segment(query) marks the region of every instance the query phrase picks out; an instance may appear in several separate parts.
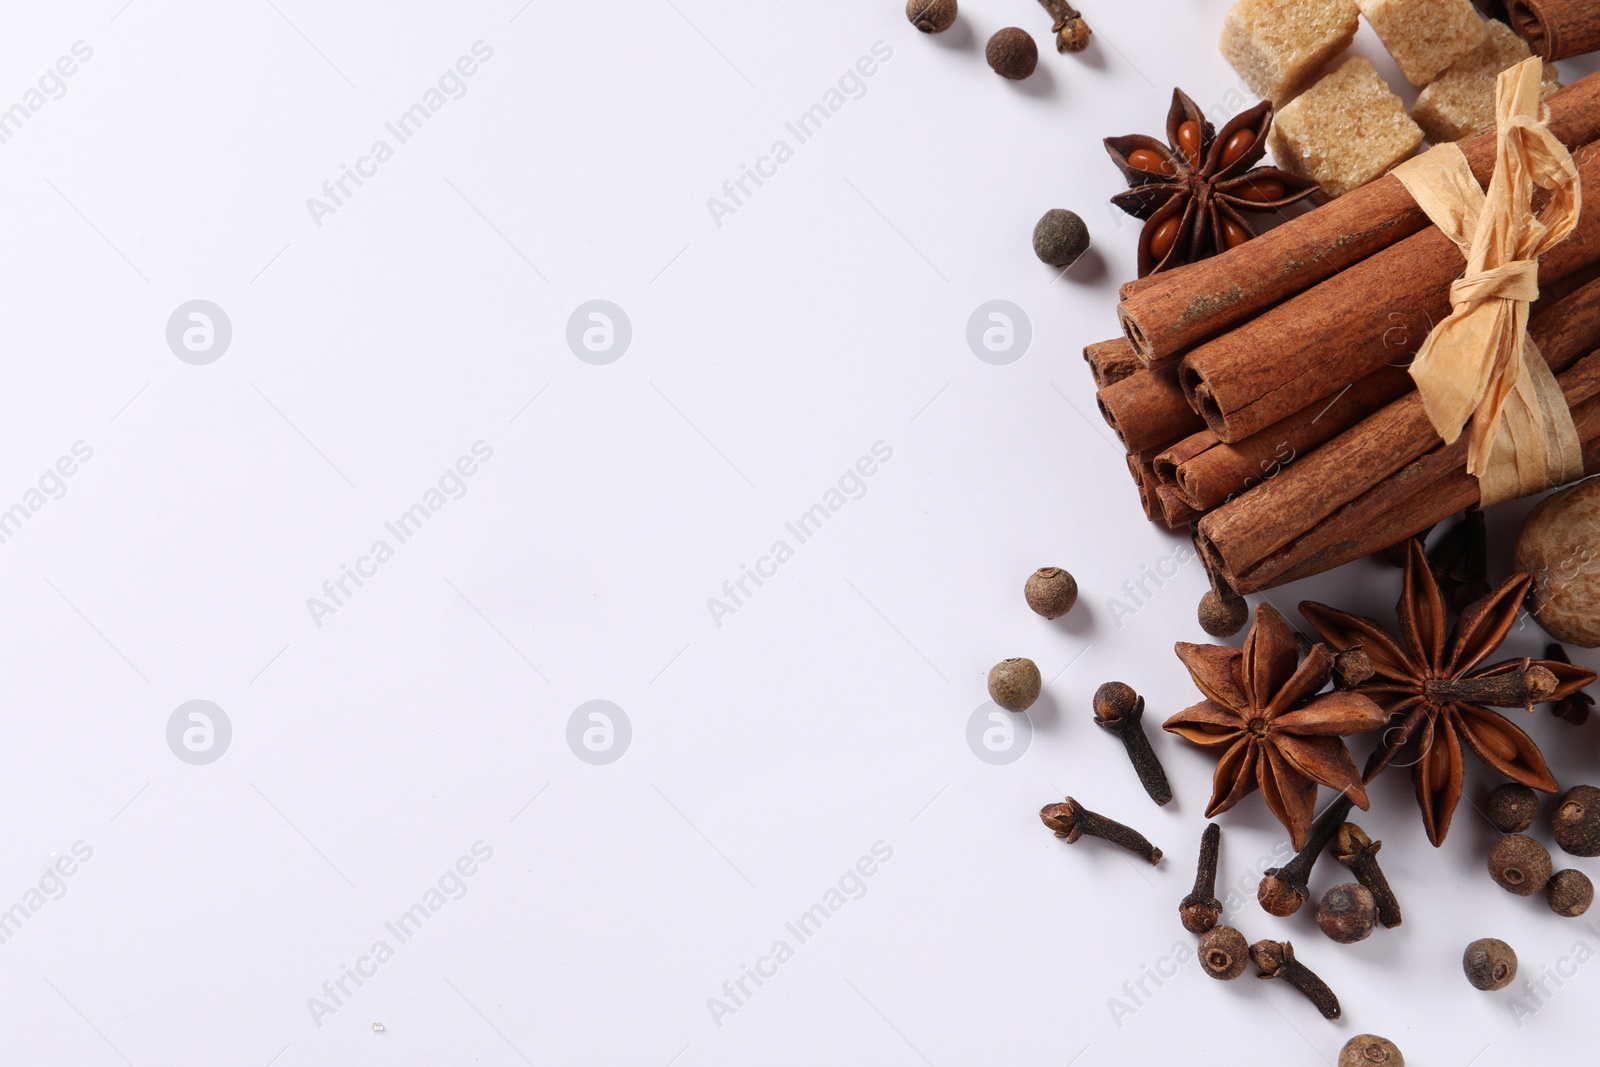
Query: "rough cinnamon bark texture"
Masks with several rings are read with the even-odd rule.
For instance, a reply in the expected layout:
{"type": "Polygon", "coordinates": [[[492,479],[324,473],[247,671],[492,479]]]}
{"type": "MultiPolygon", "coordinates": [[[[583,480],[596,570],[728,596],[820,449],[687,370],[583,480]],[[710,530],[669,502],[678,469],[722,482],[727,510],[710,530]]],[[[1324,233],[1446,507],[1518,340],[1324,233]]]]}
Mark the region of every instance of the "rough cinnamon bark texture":
{"type": "MultiPolygon", "coordinates": [[[[1442,445],[1416,392],[1410,392],[1246,493],[1219,507],[1201,523],[1200,532],[1228,574],[1246,571],[1409,464],[1442,445]]],[[[1530,324],[1529,333],[1554,373],[1563,373],[1600,346],[1600,282],[1593,282],[1540,312],[1530,324]]]]}
{"type": "Polygon", "coordinates": [[[1600,0],[1508,0],[1506,6],[1508,19],[1513,29],[1526,40],[1534,52],[1550,62],[1600,50],[1600,0]]]}
{"type": "MultiPolygon", "coordinates": [[[[1345,388],[1348,384],[1389,364],[1408,362],[1436,322],[1449,313],[1449,288],[1465,268],[1465,257],[1441,231],[1432,227],[1368,258],[1313,289],[1292,298],[1232,332],[1196,348],[1180,364],[1179,379],[1192,405],[1223,441],[1237,442],[1345,388]]],[[[1540,259],[1539,283],[1554,282],[1600,259],[1600,210],[1584,212],[1573,235],[1540,259]]],[[[1581,148],[1574,157],[1584,187],[1600,188],[1600,143],[1581,148]]]]}
{"type": "Polygon", "coordinates": [[[1152,462],[1155,455],[1170,446],[1169,442],[1140,453],[1127,453],[1126,460],[1128,469],[1138,491],[1140,505],[1147,519],[1161,524],[1171,531],[1186,527],[1202,515],[1170,487],[1162,485],[1153,473],[1152,462]]]}
{"type": "MultiPolygon", "coordinates": [[[[1187,348],[1235,326],[1428,226],[1428,221],[1396,178],[1388,176],[1250,240],[1240,247],[1164,276],[1154,276],[1125,294],[1119,312],[1125,332],[1142,358],[1152,363],[1172,359],[1187,348]]],[[[1600,134],[1600,75],[1589,75],[1548,98],[1553,133],[1569,147],[1585,144],[1600,134]]],[[[1483,131],[1459,143],[1481,182],[1487,182],[1493,168],[1493,131],[1483,131]]]]}
{"type": "MultiPolygon", "coordinates": [[[[1479,502],[1478,481],[1466,472],[1466,435],[1454,444],[1440,447],[1411,462],[1264,559],[1245,567],[1233,567],[1223,560],[1201,524],[1195,540],[1209,568],[1213,568],[1241,592],[1260,591],[1329,570],[1414,535],[1479,502]]],[[[1600,354],[1587,355],[1559,378],[1582,443],[1586,476],[1600,473],[1600,354]]]]}
{"type": "Polygon", "coordinates": [[[1103,388],[1119,381],[1142,369],[1144,365],[1134,352],[1130,343],[1124,338],[1119,338],[1087,345],[1083,351],[1084,359],[1088,363],[1097,388],[1103,388]]]}
{"type": "Polygon", "coordinates": [[[1177,380],[1175,367],[1142,369],[1100,390],[1097,394],[1097,402],[1106,421],[1129,451],[1138,452],[1160,445],[1165,445],[1204,427],[1205,421],[1192,409],[1177,380]]]}
{"type": "Polygon", "coordinates": [[[1197,432],[1156,457],[1152,467],[1160,483],[1173,485],[1191,506],[1206,511],[1226,503],[1229,499],[1277,476],[1282,470],[1414,389],[1408,372],[1402,367],[1385,367],[1359,381],[1329,401],[1305,409],[1236,444],[1223,443],[1210,429],[1197,432]]]}

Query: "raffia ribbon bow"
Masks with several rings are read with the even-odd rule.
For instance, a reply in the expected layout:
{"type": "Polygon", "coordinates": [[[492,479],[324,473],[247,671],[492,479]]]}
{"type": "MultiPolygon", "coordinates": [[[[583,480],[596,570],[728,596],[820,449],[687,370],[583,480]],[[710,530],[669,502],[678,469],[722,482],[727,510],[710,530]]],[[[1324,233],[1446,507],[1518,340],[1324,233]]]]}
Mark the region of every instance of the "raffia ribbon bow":
{"type": "Polygon", "coordinates": [[[1526,331],[1529,304],[1538,297],[1538,257],[1572,234],[1582,203],[1579,175],[1570,155],[1540,117],[1542,62],[1536,57],[1501,73],[1497,79],[1495,168],[1487,191],[1481,190],[1463,153],[1455,144],[1441,144],[1393,171],[1430,220],[1457,244],[1468,261],[1464,275],[1451,286],[1452,313],[1432,329],[1410,368],[1429,418],[1444,443],[1454,443],[1465,428],[1468,433],[1468,471],[1480,481],[1480,503],[1487,505],[1571,481],[1583,475],[1581,443],[1558,383],[1526,331]],[[1549,191],[1549,199],[1537,213],[1531,210],[1534,188],[1549,191]]]}

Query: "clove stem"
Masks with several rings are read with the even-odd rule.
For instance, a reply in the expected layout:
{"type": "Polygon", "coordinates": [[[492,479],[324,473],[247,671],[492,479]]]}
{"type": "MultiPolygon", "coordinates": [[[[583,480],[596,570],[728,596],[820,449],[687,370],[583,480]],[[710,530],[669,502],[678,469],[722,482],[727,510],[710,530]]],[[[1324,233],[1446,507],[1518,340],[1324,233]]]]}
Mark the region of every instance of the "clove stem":
{"type": "Polygon", "coordinates": [[[1560,683],[1552,671],[1525,657],[1519,665],[1502,664],[1477,674],[1455,679],[1441,678],[1428,679],[1424,687],[1425,695],[1437,701],[1451,700],[1499,707],[1532,709],[1533,705],[1548,700],[1559,688],[1560,683]]]}
{"type": "Polygon", "coordinates": [[[1180,903],[1180,916],[1183,926],[1192,933],[1200,934],[1210,930],[1221,920],[1222,905],[1215,895],[1215,885],[1218,863],[1220,835],[1220,825],[1210,822],[1203,833],[1194,888],[1180,903]]]}
{"type": "Polygon", "coordinates": [[[1094,698],[1095,722],[1121,740],[1139,779],[1149,796],[1160,806],[1172,801],[1173,793],[1163,767],[1141,723],[1146,701],[1124,683],[1112,682],[1101,686],[1094,698]]]}
{"type": "Polygon", "coordinates": [[[1353,807],[1355,802],[1347,795],[1341,795],[1314,823],[1305,846],[1284,867],[1268,869],[1258,889],[1258,899],[1262,907],[1271,914],[1282,917],[1294,914],[1309,897],[1309,878],[1314,865],[1353,807]]]}
{"type": "Polygon", "coordinates": [[[1097,837],[1136,853],[1153,865],[1158,864],[1164,854],[1142,835],[1126,826],[1087,809],[1069,796],[1063,803],[1047,804],[1040,812],[1041,820],[1059,837],[1065,838],[1068,844],[1074,844],[1083,836],[1097,837]]]}
{"type": "Polygon", "coordinates": [[[1324,1018],[1334,1020],[1341,1017],[1342,1011],[1337,998],[1329,987],[1313,972],[1295,959],[1292,944],[1263,939],[1251,946],[1251,956],[1263,978],[1283,980],[1303,993],[1317,1008],[1324,1018]]]}
{"type": "Polygon", "coordinates": [[[1380,923],[1387,928],[1399,927],[1402,922],[1401,910],[1397,899],[1378,863],[1377,854],[1382,845],[1382,841],[1374,842],[1357,824],[1346,822],[1339,828],[1334,843],[1334,855],[1337,860],[1351,870],[1359,883],[1371,892],[1376,903],[1380,923]]]}

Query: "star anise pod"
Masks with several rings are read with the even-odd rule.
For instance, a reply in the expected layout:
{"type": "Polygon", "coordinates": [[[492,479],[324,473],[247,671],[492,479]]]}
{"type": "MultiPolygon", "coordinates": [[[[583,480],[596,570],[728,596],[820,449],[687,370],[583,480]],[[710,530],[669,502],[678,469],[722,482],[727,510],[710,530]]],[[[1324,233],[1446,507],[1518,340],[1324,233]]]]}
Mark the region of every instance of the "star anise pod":
{"type": "Polygon", "coordinates": [[[1318,183],[1270,166],[1250,169],[1263,158],[1274,112],[1272,103],[1266,100],[1228,121],[1219,135],[1193,100],[1176,88],[1167,122],[1167,144],[1142,134],[1104,139],[1110,157],[1124,175],[1131,189],[1112,198],[1112,204],[1145,222],[1138,244],[1138,272],[1140,277],[1206,258],[1246,242],[1257,233],[1241,212],[1277,211],[1314,193],[1318,183]]]}
{"type": "Polygon", "coordinates": [[[1383,725],[1387,715],[1371,698],[1359,693],[1338,691],[1317,695],[1333,673],[1334,655],[1324,644],[1314,644],[1302,662],[1289,622],[1269,604],[1261,603],[1242,649],[1178,642],[1176,652],[1207,699],[1169,718],[1163,728],[1199,745],[1222,748],[1206,818],[1227,810],[1259,786],[1271,811],[1290,832],[1296,849],[1303,847],[1312,827],[1319,784],[1343,791],[1365,810],[1369,806],[1363,782],[1341,738],[1383,725]]]}
{"type": "Polygon", "coordinates": [[[1447,630],[1446,604],[1419,539],[1408,544],[1403,594],[1398,607],[1399,639],[1372,620],[1312,602],[1301,603],[1301,613],[1329,643],[1342,646],[1360,641],[1376,673],[1359,690],[1372,696],[1396,720],[1366,765],[1363,779],[1369,782],[1387,766],[1409,762],[1426,833],[1435,847],[1444,841],[1463,789],[1463,744],[1502,776],[1549,793],[1559,788],[1537,746],[1520,728],[1490,707],[1521,707],[1529,711],[1535,703],[1561,700],[1596,680],[1595,672],[1554,660],[1513,659],[1484,668],[1477,667],[1501,645],[1514,624],[1532,579],[1527,574],[1514,575],[1485,597],[1465,607],[1452,630],[1447,630]]]}
{"type": "MultiPolygon", "coordinates": [[[[1551,704],[1552,713],[1577,727],[1583,725],[1588,721],[1591,710],[1596,703],[1594,698],[1587,693],[1580,690],[1569,694],[1551,704]]],[[[1546,650],[1546,659],[1570,664],[1571,660],[1563,646],[1558,643],[1548,643],[1546,650]]]]}

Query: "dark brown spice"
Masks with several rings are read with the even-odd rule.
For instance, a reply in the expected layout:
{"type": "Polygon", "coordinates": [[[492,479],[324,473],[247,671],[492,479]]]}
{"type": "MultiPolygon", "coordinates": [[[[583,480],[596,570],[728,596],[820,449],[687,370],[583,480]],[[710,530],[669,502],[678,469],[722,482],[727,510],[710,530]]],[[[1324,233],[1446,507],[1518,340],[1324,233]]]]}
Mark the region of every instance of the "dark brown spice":
{"type": "Polygon", "coordinates": [[[1003,709],[1016,713],[1025,712],[1037,699],[1042,689],[1042,680],[1036,664],[1028,658],[1008,658],[993,667],[989,673],[987,680],[988,691],[992,700],[1003,709]]]}
{"type": "Polygon", "coordinates": [[[1040,816],[1046,826],[1070,844],[1076,843],[1083,835],[1097,837],[1136,853],[1153,865],[1158,864],[1164,854],[1142,835],[1128,827],[1085,808],[1069,796],[1061,803],[1048,804],[1041,809],[1040,816]]]}
{"type": "Polygon", "coordinates": [[[1341,1050],[1337,1067],[1404,1067],[1404,1058],[1393,1042],[1375,1035],[1363,1034],[1350,1039],[1341,1050]]]}
{"type": "Polygon", "coordinates": [[[1144,698],[1136,694],[1132,688],[1121,682],[1109,682],[1099,687],[1093,699],[1095,723],[1119,738],[1122,742],[1139,779],[1149,796],[1160,806],[1169,803],[1173,796],[1166,774],[1142,726],[1142,717],[1145,705],[1144,698]]]}
{"type": "Polygon", "coordinates": [[[1584,857],[1600,856],[1600,789],[1587,785],[1578,785],[1563,795],[1552,818],[1553,835],[1557,845],[1569,854],[1584,857]]]}
{"type": "Polygon", "coordinates": [[[1346,822],[1338,830],[1333,845],[1335,858],[1349,869],[1360,884],[1372,894],[1376,906],[1378,919],[1385,928],[1399,927],[1403,921],[1400,906],[1378,862],[1377,854],[1382,845],[1381,841],[1374,842],[1357,824],[1346,822]]]}
{"type": "Polygon", "coordinates": [[[1047,619],[1055,619],[1068,613],[1074,606],[1078,597],[1078,586],[1073,576],[1064,569],[1056,567],[1044,567],[1033,573],[1025,583],[1025,598],[1031,610],[1047,619]]]}
{"type": "Polygon", "coordinates": [[[1555,872],[1546,887],[1548,904],[1554,912],[1565,917],[1577,917],[1585,913],[1593,902],[1594,894],[1594,884],[1584,872],[1572,869],[1555,872]]]}
{"type": "MultiPolygon", "coordinates": [[[[1552,703],[1551,708],[1552,713],[1574,725],[1582,725],[1587,722],[1591,710],[1596,700],[1586,692],[1581,690],[1552,703]]],[[[1546,659],[1570,665],[1571,660],[1563,646],[1558,643],[1550,643],[1546,650],[1546,659]]]]}
{"type": "Polygon", "coordinates": [[[1233,636],[1243,629],[1249,618],[1249,607],[1244,598],[1236,594],[1220,594],[1213,589],[1204,594],[1199,604],[1197,616],[1202,629],[1210,636],[1221,638],[1233,636]]]}
{"type": "Polygon", "coordinates": [[[931,34],[945,31],[954,23],[958,12],[958,0],[907,0],[906,13],[909,21],[922,32],[931,34]]]}
{"type": "Polygon", "coordinates": [[[1041,5],[1054,19],[1052,30],[1057,36],[1056,40],[1058,52],[1062,53],[1083,51],[1090,42],[1091,30],[1077,9],[1065,0],[1040,0],[1041,5]]]}
{"type": "Polygon", "coordinates": [[[1220,825],[1211,822],[1203,832],[1194,888],[1180,903],[1180,919],[1185,929],[1196,934],[1202,934],[1213,929],[1221,919],[1222,905],[1215,895],[1215,885],[1219,855],[1220,825]]]}
{"type": "Polygon", "coordinates": [[[1463,958],[1463,968],[1469,983],[1479,990],[1494,991],[1504,988],[1512,982],[1516,976],[1518,964],[1516,953],[1506,942],[1491,937],[1474,941],[1467,946],[1463,958]]]}
{"type": "Polygon", "coordinates": [[[1016,27],[1007,27],[995,33],[990,39],[986,48],[986,60],[995,72],[1010,80],[1022,80],[1032,75],[1037,66],[1038,56],[1037,45],[1026,31],[1016,27]]]}
{"type": "Polygon", "coordinates": [[[1250,958],[1250,948],[1244,936],[1236,929],[1226,926],[1217,926],[1203,933],[1200,939],[1198,950],[1200,964],[1207,975],[1217,980],[1231,980],[1241,976],[1250,958]]]}
{"type": "Polygon", "coordinates": [[[1529,787],[1520,783],[1508,782],[1495,787],[1488,795],[1485,807],[1485,813],[1491,824],[1503,833],[1520,833],[1532,826],[1538,814],[1540,805],[1537,794],[1529,787]]]}
{"type": "Polygon", "coordinates": [[[1343,944],[1359,942],[1370,936],[1377,922],[1377,906],[1373,894],[1365,887],[1356,883],[1342,883],[1329,889],[1318,906],[1317,921],[1322,932],[1333,941],[1343,944]]]}
{"type": "Polygon", "coordinates": [[[1461,520],[1442,535],[1428,554],[1431,567],[1446,601],[1459,613],[1476,600],[1488,595],[1492,589],[1487,577],[1488,563],[1487,538],[1484,515],[1480,509],[1474,508],[1465,512],[1461,520]]]}
{"type": "Polygon", "coordinates": [[[1553,865],[1549,851],[1539,842],[1522,834],[1506,834],[1491,847],[1488,856],[1488,869],[1494,881],[1508,891],[1521,896],[1531,896],[1545,887],[1551,877],[1553,865]]]}
{"type": "Polygon", "coordinates": [[[1263,978],[1284,980],[1309,998],[1324,1017],[1331,1020],[1340,1018],[1342,1012],[1337,998],[1326,984],[1308,968],[1296,960],[1292,946],[1289,942],[1262,940],[1253,944],[1250,949],[1251,958],[1263,978]]]}
{"type": "Polygon", "coordinates": [[[1309,897],[1309,880],[1312,869],[1323,851],[1343,824],[1355,802],[1347,794],[1336,799],[1315,823],[1304,846],[1284,867],[1267,869],[1258,890],[1258,900],[1263,909],[1276,916],[1285,917],[1295,913],[1309,897]]]}

